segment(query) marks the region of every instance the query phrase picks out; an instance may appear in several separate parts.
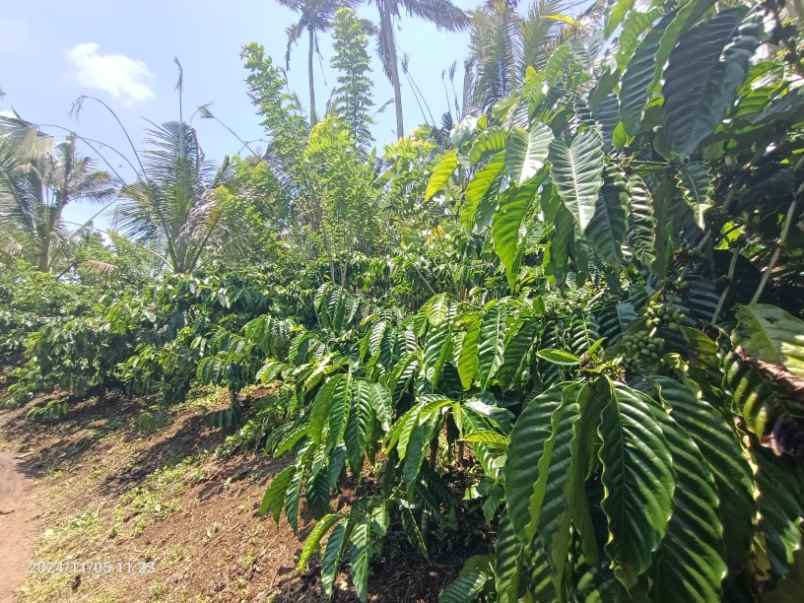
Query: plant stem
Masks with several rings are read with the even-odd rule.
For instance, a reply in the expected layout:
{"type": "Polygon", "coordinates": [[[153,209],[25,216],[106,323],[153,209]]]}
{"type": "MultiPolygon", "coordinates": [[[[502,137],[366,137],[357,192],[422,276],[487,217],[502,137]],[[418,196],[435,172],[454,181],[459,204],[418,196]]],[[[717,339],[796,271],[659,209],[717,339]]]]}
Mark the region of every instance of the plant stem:
{"type": "Polygon", "coordinates": [[[112,116],[122,131],[127,140],[137,162],[140,168],[140,172],[145,180],[146,176],[146,172],[144,165],[129,133],[116,113],[109,105],[99,98],[92,96],[85,96],[81,97],[98,103],[104,107],[112,116]]]}
{"type": "Polygon", "coordinates": [[[95,145],[109,149],[119,156],[122,160],[126,162],[135,174],[139,177],[140,175],[137,169],[131,162],[127,156],[113,146],[98,140],[82,136],[72,129],[56,124],[43,123],[36,126],[40,128],[56,128],[67,132],[83,142],[99,157],[120,182],[123,186],[127,182],[118,172],[107,159],[98,149],[95,145]]]}
{"type": "Polygon", "coordinates": [[[771,273],[774,269],[784,247],[797,206],[798,198],[796,197],[789,207],[778,243],[771,258],[770,262],[762,276],[760,283],[754,295],[751,300],[751,304],[757,303],[763,292],[766,286],[771,273]]]}
{"type": "MultiPolygon", "coordinates": [[[[439,439],[439,433],[437,432],[430,446],[429,462],[432,470],[435,471],[437,459],[439,439]]],[[[426,514],[422,514],[422,535],[426,538],[429,531],[429,516],[426,514]]]]}
{"type": "Polygon", "coordinates": [[[717,306],[710,323],[711,325],[715,325],[724,305],[733,283],[733,279],[737,261],[739,254],[739,249],[734,247],[727,278],[729,282],[719,298],[717,306]]]}
{"type": "Polygon", "coordinates": [[[315,36],[315,31],[312,27],[308,26],[308,36],[309,40],[308,57],[308,75],[310,111],[310,125],[314,126],[317,122],[314,79],[314,64],[315,36]]]}
{"type": "Polygon", "coordinates": [[[213,118],[221,125],[241,143],[245,147],[250,151],[255,158],[261,159],[261,157],[251,146],[248,142],[244,140],[231,128],[226,124],[216,117],[213,118]]]}
{"type": "Polygon", "coordinates": [[[436,292],[429,282],[424,276],[419,269],[415,262],[412,263],[414,269],[431,293],[433,296],[436,292]]]}

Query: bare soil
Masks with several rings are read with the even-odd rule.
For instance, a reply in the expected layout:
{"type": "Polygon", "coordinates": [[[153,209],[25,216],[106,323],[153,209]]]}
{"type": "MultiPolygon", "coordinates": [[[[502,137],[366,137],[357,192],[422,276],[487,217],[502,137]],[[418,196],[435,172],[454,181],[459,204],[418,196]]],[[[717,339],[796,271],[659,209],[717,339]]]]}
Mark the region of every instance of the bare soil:
{"type": "MultiPolygon", "coordinates": [[[[70,403],[68,416],[43,424],[26,417],[27,411],[48,402],[45,398],[20,408],[0,410],[0,552],[0,603],[151,601],[253,601],[302,603],[323,601],[315,560],[306,574],[294,571],[303,539],[313,523],[301,526],[298,535],[283,521],[279,524],[255,514],[266,486],[285,463],[252,453],[221,453],[226,434],[211,424],[210,415],[226,405],[226,395],[214,393],[160,413],[157,428],[143,432],[141,419],[149,401],[131,401],[114,397],[89,399],[70,403]]],[[[395,545],[387,555],[376,561],[369,587],[371,601],[435,602],[441,586],[456,572],[456,563],[431,564],[395,545]]],[[[337,579],[335,601],[341,603],[357,601],[346,572],[337,579]]]]}
{"type": "Polygon", "coordinates": [[[34,547],[34,542],[39,529],[37,506],[35,501],[33,481],[27,478],[17,467],[17,460],[10,454],[0,451],[0,603],[13,603],[13,594],[23,583],[27,575],[34,547]]]}

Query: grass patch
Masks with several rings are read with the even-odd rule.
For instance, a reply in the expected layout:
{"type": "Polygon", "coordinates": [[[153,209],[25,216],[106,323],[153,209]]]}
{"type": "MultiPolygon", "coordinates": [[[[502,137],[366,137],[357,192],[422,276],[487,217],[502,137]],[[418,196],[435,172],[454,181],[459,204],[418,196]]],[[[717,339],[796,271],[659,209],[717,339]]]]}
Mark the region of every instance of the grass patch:
{"type": "Polygon", "coordinates": [[[205,475],[201,462],[204,454],[183,458],[180,462],[160,468],[146,477],[143,484],[132,489],[123,495],[119,505],[115,507],[113,514],[114,519],[113,532],[115,536],[135,537],[141,534],[149,525],[165,519],[178,509],[176,502],[187,488],[203,479],[205,475]]]}

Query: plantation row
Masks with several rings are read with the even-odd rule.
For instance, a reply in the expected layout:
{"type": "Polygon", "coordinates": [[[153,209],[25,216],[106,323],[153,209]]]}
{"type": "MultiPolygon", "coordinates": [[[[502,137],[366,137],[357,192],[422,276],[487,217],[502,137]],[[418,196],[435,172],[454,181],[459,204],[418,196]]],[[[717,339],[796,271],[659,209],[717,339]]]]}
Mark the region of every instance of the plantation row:
{"type": "MultiPolygon", "coordinates": [[[[39,392],[64,390],[73,396],[32,410],[33,417],[58,419],[77,397],[117,390],[131,396],[156,395],[167,403],[183,400],[195,383],[227,387],[232,402],[221,423],[234,430],[237,446],[289,461],[266,488],[259,511],[299,529],[303,509],[316,519],[297,564],[300,571],[318,556],[324,593],[332,597],[336,575],[347,567],[359,599],[366,601],[372,564],[389,541],[401,539],[433,563],[446,554],[466,557],[462,571],[440,592],[441,601],[729,601],[794,600],[804,512],[804,202],[804,102],[800,45],[781,5],[699,0],[643,6],[621,0],[608,9],[596,37],[565,30],[541,64],[524,67],[503,94],[451,128],[431,129],[399,142],[384,172],[371,176],[373,158],[345,152],[355,140],[332,119],[314,126],[306,150],[295,156],[288,132],[273,166],[304,203],[312,198],[363,199],[393,190],[408,202],[397,208],[389,240],[380,234],[390,213],[347,203],[319,216],[327,254],[282,254],[283,236],[269,243],[280,251],[252,266],[237,266],[222,253],[197,268],[131,284],[115,272],[79,271],[68,283],[18,263],[0,277],[0,359],[13,369],[7,396],[24,404],[39,392]],[[255,384],[272,385],[272,394],[249,404],[239,392],[255,384]],[[433,158],[420,161],[425,140],[433,158]]],[[[285,105],[257,95],[251,78],[252,95],[269,124],[278,125],[285,105]]],[[[240,165],[240,189],[258,197],[265,182],[240,165]]],[[[261,51],[252,46],[244,55],[261,78],[276,72],[257,69],[261,51]]],[[[239,195],[232,184],[218,195],[239,195]]]]}

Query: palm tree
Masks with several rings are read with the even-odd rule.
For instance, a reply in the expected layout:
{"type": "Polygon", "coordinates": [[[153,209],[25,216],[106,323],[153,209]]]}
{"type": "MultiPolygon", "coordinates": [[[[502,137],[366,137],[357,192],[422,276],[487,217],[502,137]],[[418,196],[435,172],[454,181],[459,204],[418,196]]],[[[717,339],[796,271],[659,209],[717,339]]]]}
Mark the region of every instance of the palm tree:
{"type": "Polygon", "coordinates": [[[51,269],[53,244],[63,233],[62,213],[67,205],[76,200],[105,200],[113,196],[115,192],[111,177],[105,172],[95,170],[93,160],[78,155],[75,135],[69,135],[66,140],[47,151],[43,151],[42,142],[48,138],[21,120],[4,120],[4,132],[0,137],[0,222],[16,227],[27,235],[35,244],[38,268],[45,273],[51,269]],[[31,145],[32,136],[37,141],[31,145]]]}
{"type": "Polygon", "coordinates": [[[124,186],[119,193],[122,199],[117,211],[117,223],[126,234],[143,241],[159,241],[167,250],[166,260],[174,271],[180,273],[190,272],[195,268],[210,237],[218,224],[220,213],[216,208],[213,190],[220,182],[227,167],[226,161],[215,176],[210,163],[206,161],[197,139],[195,130],[186,122],[172,121],[148,129],[143,164],[144,176],[132,184],[124,186]]]}
{"type": "Polygon", "coordinates": [[[278,3],[300,14],[299,20],[287,29],[286,69],[289,69],[290,55],[292,47],[306,31],[308,35],[309,44],[308,53],[308,70],[310,105],[310,121],[313,126],[317,121],[315,94],[313,60],[314,54],[318,49],[317,34],[331,28],[335,14],[338,8],[345,7],[352,7],[358,3],[353,0],[277,0],[278,3]]]}
{"type": "Polygon", "coordinates": [[[563,0],[540,0],[529,7],[527,17],[523,18],[517,12],[519,0],[486,0],[483,5],[472,13],[470,40],[470,57],[466,64],[465,85],[469,93],[464,99],[470,108],[486,110],[495,102],[507,96],[520,85],[528,66],[540,68],[560,39],[563,28],[562,20],[556,18],[572,5],[563,0]]]}
{"type": "MultiPolygon", "coordinates": [[[[127,163],[136,176],[136,180],[128,185],[118,177],[123,184],[118,193],[121,200],[117,206],[115,219],[122,232],[141,242],[153,243],[166,250],[166,258],[154,253],[175,272],[186,273],[193,271],[219,222],[221,213],[216,204],[214,190],[229,172],[228,157],[214,175],[212,164],[206,160],[197,138],[196,130],[184,120],[183,97],[183,68],[178,59],[174,59],[179,74],[176,86],[178,94],[178,120],[158,125],[148,120],[152,127],[146,131],[146,150],[140,153],[120,118],[111,107],[99,98],[85,95],[75,100],[71,113],[77,117],[87,103],[97,103],[114,118],[128,142],[133,159],[113,147],[105,145],[127,163]]],[[[206,106],[201,106],[201,113],[211,114],[206,106]]]]}
{"type": "Polygon", "coordinates": [[[433,23],[438,27],[450,31],[457,31],[466,27],[469,23],[469,19],[465,13],[448,0],[369,0],[376,5],[379,15],[380,22],[378,36],[378,51],[384,70],[394,89],[394,98],[396,113],[397,136],[402,139],[404,132],[398,56],[394,30],[395,20],[400,17],[400,8],[405,8],[408,14],[423,18],[433,23]]]}
{"type": "Polygon", "coordinates": [[[470,102],[475,107],[485,109],[498,100],[508,95],[520,82],[523,71],[521,18],[516,11],[518,0],[488,0],[482,7],[473,12],[470,39],[469,75],[465,76],[471,83],[472,91],[470,102]]]}

